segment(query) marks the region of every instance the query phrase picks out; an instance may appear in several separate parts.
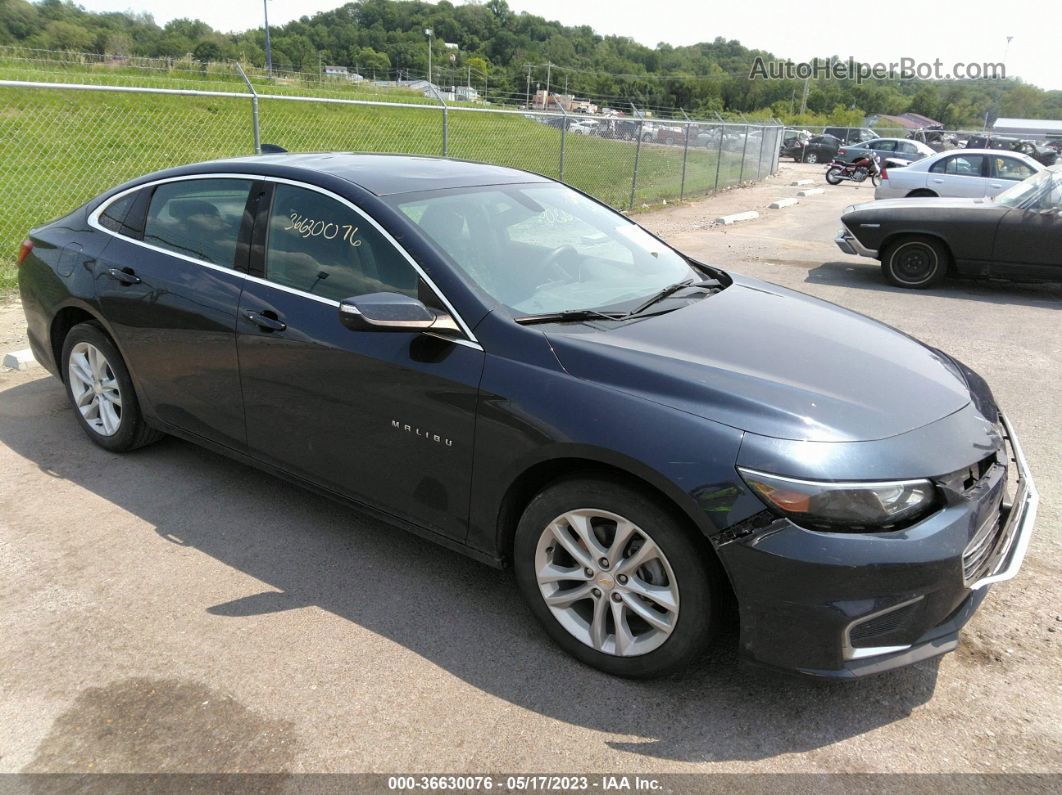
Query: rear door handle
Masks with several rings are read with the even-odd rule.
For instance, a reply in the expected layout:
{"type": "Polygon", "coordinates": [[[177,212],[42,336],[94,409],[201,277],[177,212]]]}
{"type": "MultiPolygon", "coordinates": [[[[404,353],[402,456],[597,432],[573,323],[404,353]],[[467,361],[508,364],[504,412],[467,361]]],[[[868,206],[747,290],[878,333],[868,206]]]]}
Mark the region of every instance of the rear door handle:
{"type": "Polygon", "coordinates": [[[105,271],[107,276],[125,285],[130,285],[139,284],[142,280],[131,270],[126,270],[115,268],[110,268],[105,271]]]}
{"type": "Polygon", "coordinates": [[[286,323],[275,317],[271,317],[263,312],[262,313],[249,310],[245,310],[243,314],[245,318],[264,330],[271,331],[282,331],[286,329],[286,323]]]}

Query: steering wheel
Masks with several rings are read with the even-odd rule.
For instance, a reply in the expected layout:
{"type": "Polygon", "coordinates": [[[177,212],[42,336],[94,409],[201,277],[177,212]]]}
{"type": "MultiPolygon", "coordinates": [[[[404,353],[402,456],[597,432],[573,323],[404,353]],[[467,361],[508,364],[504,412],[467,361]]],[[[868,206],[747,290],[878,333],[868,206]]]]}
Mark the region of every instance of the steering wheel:
{"type": "Polygon", "coordinates": [[[542,272],[548,278],[559,278],[565,280],[578,279],[578,273],[573,273],[566,267],[562,263],[562,259],[570,255],[579,256],[577,251],[571,244],[564,244],[554,249],[545,259],[542,264],[542,272]]]}

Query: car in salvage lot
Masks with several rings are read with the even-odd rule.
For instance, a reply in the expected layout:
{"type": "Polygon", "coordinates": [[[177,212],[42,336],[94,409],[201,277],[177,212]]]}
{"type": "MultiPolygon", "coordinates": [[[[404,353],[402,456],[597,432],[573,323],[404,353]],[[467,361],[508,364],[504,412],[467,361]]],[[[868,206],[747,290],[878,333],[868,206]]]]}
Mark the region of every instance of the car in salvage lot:
{"type": "Polygon", "coordinates": [[[64,385],[75,419],[93,444],[124,453],[171,433],[381,516],[394,524],[492,565],[511,565],[530,610],[557,644],[582,661],[619,676],[647,677],[680,671],[706,649],[731,598],[738,606],[741,653],[761,663],[820,677],[853,679],[950,652],[991,585],[1016,575],[1031,537],[1038,498],[1018,440],[983,379],[952,357],[855,312],[687,258],[630,220],[567,186],[524,171],[436,158],[318,153],[233,158],[150,174],[113,189],[31,234],[20,251],[19,279],[33,353],[64,385]]]}
{"type": "Polygon", "coordinates": [[[991,197],[1012,186],[1014,182],[1023,180],[1043,170],[1044,166],[1028,156],[1017,153],[1002,153],[997,150],[983,149],[947,151],[915,162],[901,169],[885,169],[881,176],[881,181],[875,192],[875,199],[886,199],[908,197],[991,197]]]}
{"type": "Polygon", "coordinates": [[[971,277],[988,277],[1037,281],[1062,281],[1062,165],[1043,170],[991,198],[912,198],[880,200],[849,207],[841,217],[842,228],[834,241],[844,253],[880,259],[884,278],[896,287],[923,288],[938,284],[949,274],[971,277]]]}
{"type": "Polygon", "coordinates": [[[876,153],[883,164],[888,165],[889,160],[902,161],[910,163],[935,154],[934,150],[927,145],[919,141],[895,138],[877,138],[857,144],[851,144],[841,147],[835,155],[836,159],[844,163],[850,163],[862,158],[868,157],[870,152],[876,153]]]}

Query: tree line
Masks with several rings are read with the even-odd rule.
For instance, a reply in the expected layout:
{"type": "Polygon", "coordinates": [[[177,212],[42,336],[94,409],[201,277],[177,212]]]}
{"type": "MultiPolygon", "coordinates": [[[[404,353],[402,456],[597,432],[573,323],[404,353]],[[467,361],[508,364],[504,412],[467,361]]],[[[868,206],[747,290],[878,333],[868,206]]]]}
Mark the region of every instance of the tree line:
{"type": "MultiPolygon", "coordinates": [[[[624,109],[629,101],[648,108],[682,110],[699,117],[740,113],[755,118],[778,117],[792,124],[860,124],[865,113],[896,115],[911,110],[942,122],[948,128],[979,127],[999,116],[1062,118],[1062,91],[1046,91],[1016,79],[967,81],[873,80],[862,82],[821,79],[809,81],[749,79],[750,68],[757,57],[773,61],[772,54],[721,38],[680,48],[663,43],[651,48],[625,37],[597,35],[589,26],[567,26],[532,14],[516,12],[503,0],[456,5],[446,0],[433,4],[412,0],[360,0],[270,29],[272,64],[281,71],[317,72],[324,63],[356,68],[367,77],[423,76],[427,72],[429,40],[423,31],[430,27],[435,83],[470,83],[493,100],[517,102],[551,78],[551,89],[588,97],[624,109]]],[[[262,68],[266,62],[264,28],[229,33],[217,31],[199,20],[176,19],[160,27],[149,14],[86,11],[67,0],[0,0],[0,44],[125,56],[180,58],[191,54],[196,61],[239,60],[262,68]]]]}

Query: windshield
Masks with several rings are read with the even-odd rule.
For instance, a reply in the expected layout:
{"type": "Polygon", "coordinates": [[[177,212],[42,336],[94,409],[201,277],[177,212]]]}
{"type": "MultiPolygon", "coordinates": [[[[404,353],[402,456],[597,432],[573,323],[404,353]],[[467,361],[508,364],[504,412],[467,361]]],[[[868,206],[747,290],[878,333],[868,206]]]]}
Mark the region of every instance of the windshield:
{"type": "Polygon", "coordinates": [[[1043,194],[1041,198],[1047,202],[1046,207],[1053,201],[1058,204],[1059,185],[1062,184],[1062,174],[1046,170],[1031,176],[996,195],[995,201],[1005,206],[1012,207],[1024,206],[1037,195],[1043,194]]]}
{"type": "Polygon", "coordinates": [[[682,281],[704,279],[704,274],[694,271],[685,259],[621,215],[564,186],[550,183],[495,186],[394,197],[391,202],[447,254],[456,266],[489,295],[518,314],[525,315],[584,310],[628,310],[666,286],[682,281]]]}

